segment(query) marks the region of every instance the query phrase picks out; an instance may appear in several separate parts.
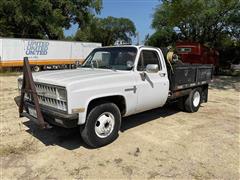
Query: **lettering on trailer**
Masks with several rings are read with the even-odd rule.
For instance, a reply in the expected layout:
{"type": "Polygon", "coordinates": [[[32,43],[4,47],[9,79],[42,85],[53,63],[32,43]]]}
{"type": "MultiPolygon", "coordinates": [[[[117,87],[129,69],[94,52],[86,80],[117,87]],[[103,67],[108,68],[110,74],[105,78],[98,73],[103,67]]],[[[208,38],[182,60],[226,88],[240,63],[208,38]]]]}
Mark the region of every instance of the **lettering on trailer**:
{"type": "Polygon", "coordinates": [[[49,42],[42,41],[38,41],[32,40],[30,41],[26,41],[25,50],[25,54],[29,56],[45,55],[49,54],[48,53],[49,42]]]}

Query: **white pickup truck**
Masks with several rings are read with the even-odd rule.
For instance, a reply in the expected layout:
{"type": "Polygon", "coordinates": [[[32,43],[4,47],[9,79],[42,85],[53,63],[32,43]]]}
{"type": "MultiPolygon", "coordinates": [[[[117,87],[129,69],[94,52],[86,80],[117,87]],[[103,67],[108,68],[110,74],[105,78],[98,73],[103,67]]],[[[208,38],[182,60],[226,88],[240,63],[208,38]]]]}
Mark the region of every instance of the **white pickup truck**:
{"type": "MultiPolygon", "coordinates": [[[[92,51],[86,59],[81,67],[73,70],[62,70],[33,73],[33,78],[37,92],[41,110],[45,121],[50,124],[70,128],[79,126],[81,135],[84,141],[89,145],[93,147],[99,147],[110,143],[116,139],[121,125],[121,119],[123,117],[163,106],[168,102],[176,101],[182,109],[188,112],[194,112],[198,111],[200,104],[207,101],[208,95],[208,83],[212,80],[213,68],[211,65],[191,65],[187,64],[177,65],[171,65],[166,61],[160,49],[151,47],[126,45],[128,46],[106,47],[98,48],[92,51]]],[[[26,95],[24,99],[24,111],[23,116],[36,121],[36,113],[31,95],[26,95]]],[[[21,90],[22,77],[19,77],[18,82],[21,90]]]]}

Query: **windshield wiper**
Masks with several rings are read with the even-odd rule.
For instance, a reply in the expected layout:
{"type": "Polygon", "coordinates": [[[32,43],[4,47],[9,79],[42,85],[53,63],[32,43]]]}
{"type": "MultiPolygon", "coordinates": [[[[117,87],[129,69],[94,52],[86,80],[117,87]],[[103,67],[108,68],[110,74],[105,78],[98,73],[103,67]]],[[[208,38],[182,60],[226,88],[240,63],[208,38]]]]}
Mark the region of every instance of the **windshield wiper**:
{"type": "Polygon", "coordinates": [[[111,65],[107,66],[101,66],[98,68],[106,69],[110,69],[116,71],[115,67],[114,69],[113,66],[109,66],[111,65]]]}
{"type": "Polygon", "coordinates": [[[86,68],[99,69],[109,69],[115,71],[117,70],[112,66],[106,66],[94,67],[94,64],[92,63],[86,66],[85,64],[85,66],[81,66],[81,68],[86,68]],[[89,67],[89,65],[90,65],[90,66],[89,67]]]}

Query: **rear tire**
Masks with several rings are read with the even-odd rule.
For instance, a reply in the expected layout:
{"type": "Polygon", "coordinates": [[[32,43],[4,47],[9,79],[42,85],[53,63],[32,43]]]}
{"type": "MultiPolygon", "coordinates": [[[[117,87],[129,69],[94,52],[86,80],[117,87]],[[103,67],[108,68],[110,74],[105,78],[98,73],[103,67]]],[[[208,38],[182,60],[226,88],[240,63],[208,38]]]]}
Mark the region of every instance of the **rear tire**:
{"type": "Polygon", "coordinates": [[[121,123],[121,114],[119,109],[114,103],[110,103],[106,102],[106,103],[98,105],[91,109],[87,117],[86,123],[84,128],[81,133],[82,138],[85,142],[85,143],[94,148],[100,147],[108,144],[112,142],[117,138],[121,123]]]}
{"type": "Polygon", "coordinates": [[[196,112],[197,112],[200,106],[202,97],[201,98],[202,94],[201,92],[202,92],[200,88],[195,88],[197,89],[192,90],[187,98],[186,97],[185,104],[185,109],[186,111],[191,113],[196,112]]]}

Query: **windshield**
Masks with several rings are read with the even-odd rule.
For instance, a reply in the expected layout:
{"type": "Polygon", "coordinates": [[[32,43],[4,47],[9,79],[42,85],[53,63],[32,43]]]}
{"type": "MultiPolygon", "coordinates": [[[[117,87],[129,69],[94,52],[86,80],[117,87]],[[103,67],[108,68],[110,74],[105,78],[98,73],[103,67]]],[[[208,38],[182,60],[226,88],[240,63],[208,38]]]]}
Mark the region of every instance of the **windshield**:
{"type": "Polygon", "coordinates": [[[112,47],[110,48],[100,48],[93,50],[87,58],[84,63],[82,67],[107,69],[122,70],[131,70],[133,67],[137,51],[137,48],[133,47],[112,47]]]}

